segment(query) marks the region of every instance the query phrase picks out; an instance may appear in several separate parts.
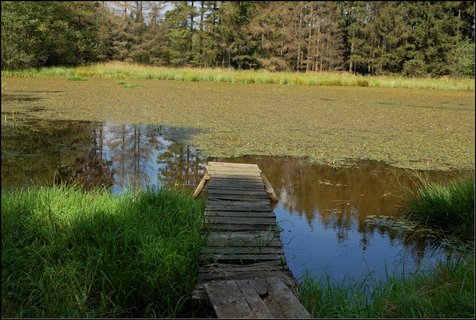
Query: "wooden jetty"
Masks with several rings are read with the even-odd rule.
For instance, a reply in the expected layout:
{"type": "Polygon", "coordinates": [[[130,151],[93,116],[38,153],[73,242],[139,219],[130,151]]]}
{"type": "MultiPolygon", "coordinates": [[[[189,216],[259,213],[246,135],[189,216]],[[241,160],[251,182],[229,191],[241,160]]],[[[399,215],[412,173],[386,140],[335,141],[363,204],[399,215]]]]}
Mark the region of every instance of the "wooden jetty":
{"type": "Polygon", "coordinates": [[[207,246],[203,251],[201,257],[202,266],[199,271],[198,281],[194,294],[194,299],[207,299],[218,318],[310,318],[310,314],[301,304],[296,295],[296,282],[287,266],[275,216],[270,202],[278,200],[275,192],[267,179],[256,164],[247,164],[216,162],[209,162],[206,171],[193,196],[197,197],[203,189],[207,188],[207,202],[205,212],[205,222],[202,228],[202,233],[207,239],[207,246]]]}

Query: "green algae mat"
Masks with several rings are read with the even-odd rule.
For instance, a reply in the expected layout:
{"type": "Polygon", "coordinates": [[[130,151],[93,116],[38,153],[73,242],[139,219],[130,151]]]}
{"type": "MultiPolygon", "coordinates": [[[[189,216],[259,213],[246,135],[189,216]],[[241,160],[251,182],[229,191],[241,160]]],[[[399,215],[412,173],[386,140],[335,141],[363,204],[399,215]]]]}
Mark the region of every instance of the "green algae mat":
{"type": "Polygon", "coordinates": [[[335,165],[343,165],[358,159],[380,160],[392,165],[405,168],[446,170],[455,168],[462,169],[473,169],[475,153],[475,125],[474,92],[422,89],[326,86],[287,86],[271,84],[249,84],[169,81],[163,80],[129,80],[125,84],[113,79],[86,79],[82,82],[58,78],[9,78],[2,86],[2,125],[10,125],[22,117],[36,117],[42,119],[108,121],[119,123],[143,123],[188,128],[194,133],[185,137],[176,136],[177,140],[195,145],[205,156],[230,157],[244,155],[269,155],[306,157],[313,161],[335,165]]]}

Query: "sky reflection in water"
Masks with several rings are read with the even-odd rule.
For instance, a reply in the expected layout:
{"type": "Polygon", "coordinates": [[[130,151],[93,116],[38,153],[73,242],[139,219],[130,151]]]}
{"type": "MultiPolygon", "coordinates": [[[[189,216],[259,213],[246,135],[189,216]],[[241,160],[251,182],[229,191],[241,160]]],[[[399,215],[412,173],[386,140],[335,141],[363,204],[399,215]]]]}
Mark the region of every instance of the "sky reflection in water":
{"type": "MultiPolygon", "coordinates": [[[[274,210],[279,224],[283,230],[281,234],[288,263],[294,275],[299,278],[308,270],[314,277],[326,272],[334,282],[349,278],[360,279],[371,271],[375,279],[383,279],[386,273],[410,271],[418,267],[427,267],[443,254],[442,250],[429,249],[426,239],[417,239],[387,228],[368,225],[364,220],[369,215],[399,216],[403,187],[414,188],[410,172],[390,167],[376,161],[361,161],[352,167],[336,168],[326,165],[317,165],[301,159],[282,157],[259,157],[247,156],[231,159],[210,158],[209,160],[255,163],[262,169],[275,189],[280,199],[274,210]]],[[[207,159],[201,158],[194,147],[172,142],[176,136],[186,140],[188,135],[194,134],[191,130],[158,126],[68,121],[30,121],[16,127],[2,123],[2,190],[37,184],[51,184],[55,181],[78,181],[87,189],[96,186],[105,186],[116,194],[125,189],[143,188],[148,185],[193,190],[203,175],[207,159]]],[[[434,181],[444,182],[457,176],[459,172],[426,172],[422,174],[434,181]]]]}

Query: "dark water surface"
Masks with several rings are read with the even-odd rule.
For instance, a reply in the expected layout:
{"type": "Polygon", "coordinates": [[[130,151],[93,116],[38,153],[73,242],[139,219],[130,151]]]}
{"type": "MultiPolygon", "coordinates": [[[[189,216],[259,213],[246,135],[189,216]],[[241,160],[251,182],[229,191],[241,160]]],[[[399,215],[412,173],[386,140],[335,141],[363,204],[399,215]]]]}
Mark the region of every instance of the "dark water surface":
{"type": "MultiPolygon", "coordinates": [[[[391,167],[377,161],[358,161],[355,166],[335,168],[329,165],[315,165],[303,159],[280,157],[256,157],[250,156],[228,159],[200,157],[194,146],[173,142],[179,136],[185,142],[187,135],[194,134],[190,130],[157,126],[63,121],[28,120],[13,122],[2,122],[1,167],[2,191],[34,185],[50,185],[56,181],[78,181],[87,189],[96,186],[105,186],[117,194],[125,189],[142,188],[148,185],[163,186],[167,188],[185,188],[192,191],[203,175],[207,160],[215,160],[258,164],[273,185],[280,200],[274,209],[280,226],[283,230],[281,234],[288,263],[294,275],[299,278],[308,270],[314,276],[318,276],[324,272],[330,275],[331,280],[362,279],[362,275],[369,275],[377,279],[383,279],[386,273],[400,273],[431,266],[436,260],[444,256],[443,250],[430,245],[431,238],[420,237],[384,226],[375,226],[364,221],[371,215],[401,216],[403,188],[415,189],[413,172],[391,167]]],[[[419,174],[432,180],[444,183],[462,174],[461,172],[425,172],[419,174]]]]}

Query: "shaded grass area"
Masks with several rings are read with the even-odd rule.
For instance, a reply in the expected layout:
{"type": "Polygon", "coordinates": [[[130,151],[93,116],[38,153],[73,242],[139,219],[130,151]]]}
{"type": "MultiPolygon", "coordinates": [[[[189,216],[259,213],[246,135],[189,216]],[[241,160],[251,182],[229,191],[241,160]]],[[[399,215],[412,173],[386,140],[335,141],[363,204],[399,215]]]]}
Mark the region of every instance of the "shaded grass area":
{"type": "Polygon", "coordinates": [[[421,186],[417,192],[409,196],[406,214],[409,219],[415,220],[424,225],[430,227],[440,230],[444,237],[454,237],[465,240],[469,240],[474,239],[474,176],[469,176],[450,182],[447,186],[429,182],[423,179],[419,180],[421,186]]]}
{"type": "Polygon", "coordinates": [[[2,231],[2,312],[2,317],[172,317],[180,315],[195,284],[198,267],[198,256],[202,243],[199,230],[203,214],[203,202],[192,200],[190,195],[162,190],[149,190],[115,196],[106,191],[96,190],[86,193],[75,187],[56,186],[2,193],[1,221],[2,231]]]}
{"type": "Polygon", "coordinates": [[[474,90],[474,80],[470,78],[407,78],[400,76],[361,76],[346,72],[310,72],[306,73],[286,72],[270,72],[263,70],[238,70],[218,68],[178,68],[156,67],[118,62],[105,63],[72,68],[64,67],[53,67],[12,71],[2,71],[2,77],[84,77],[114,79],[150,79],[165,80],[243,83],[279,84],[298,85],[343,86],[378,87],[434,89],[453,90],[464,90],[469,91],[474,90]]]}
{"type": "Polygon", "coordinates": [[[474,318],[474,248],[473,251],[465,253],[459,258],[442,261],[430,272],[418,272],[408,277],[390,276],[385,281],[368,284],[368,282],[355,283],[349,287],[339,284],[332,284],[328,278],[313,279],[307,275],[300,285],[300,297],[303,304],[315,318],[470,318],[474,318]]]}
{"type": "Polygon", "coordinates": [[[466,91],[330,86],[291,86],[256,84],[134,80],[137,87],[131,89],[117,83],[129,83],[133,80],[90,79],[86,81],[69,81],[63,78],[8,78],[6,87],[2,91],[2,114],[12,113],[30,115],[40,119],[63,120],[106,121],[129,124],[139,123],[154,124],[191,129],[194,133],[179,141],[197,147],[202,155],[214,157],[235,157],[243,155],[261,155],[307,157],[313,162],[337,165],[356,159],[378,160],[394,166],[415,169],[472,169],[474,165],[474,111],[474,93],[466,91]],[[26,95],[34,101],[24,101],[26,95]]]}

